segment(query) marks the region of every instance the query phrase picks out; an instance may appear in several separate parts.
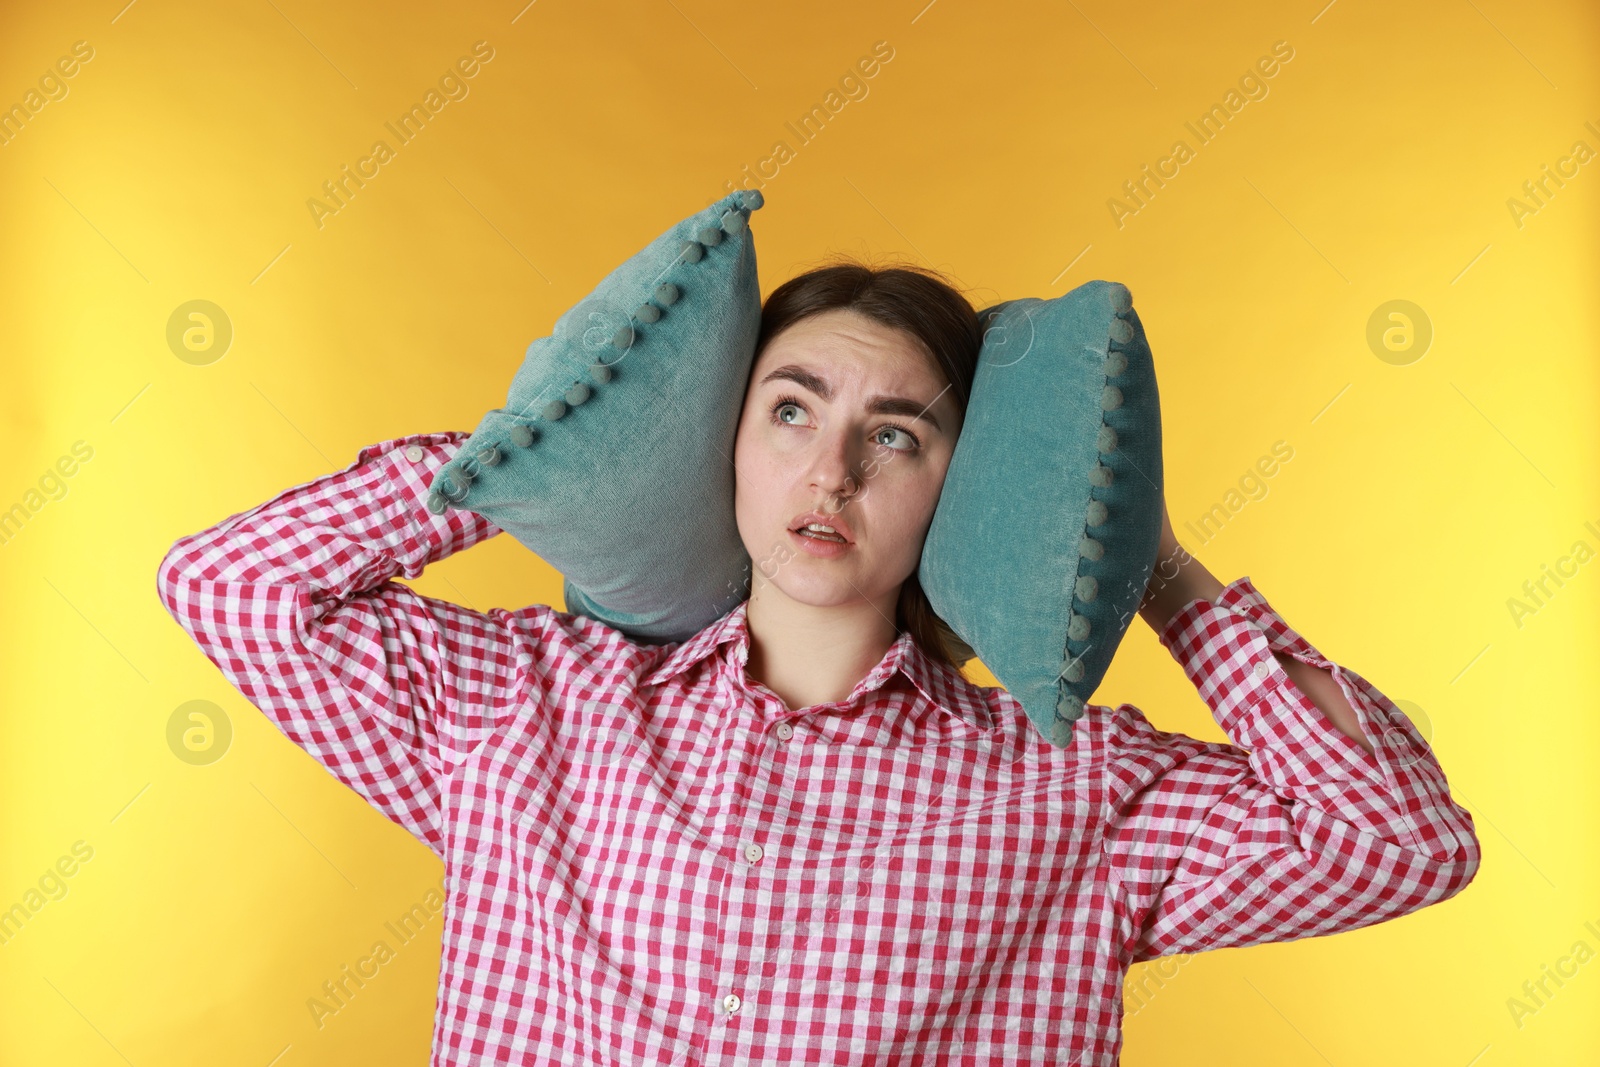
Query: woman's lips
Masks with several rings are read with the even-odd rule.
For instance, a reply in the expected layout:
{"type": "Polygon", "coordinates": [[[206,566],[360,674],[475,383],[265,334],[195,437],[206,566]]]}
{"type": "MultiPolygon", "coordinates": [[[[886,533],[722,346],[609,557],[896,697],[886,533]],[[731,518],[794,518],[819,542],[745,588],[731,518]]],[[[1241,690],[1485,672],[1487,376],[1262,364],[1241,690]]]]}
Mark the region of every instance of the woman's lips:
{"type": "Polygon", "coordinates": [[[839,556],[852,547],[852,543],[809,536],[799,531],[790,530],[788,535],[796,541],[803,551],[820,558],[833,558],[839,556]]]}

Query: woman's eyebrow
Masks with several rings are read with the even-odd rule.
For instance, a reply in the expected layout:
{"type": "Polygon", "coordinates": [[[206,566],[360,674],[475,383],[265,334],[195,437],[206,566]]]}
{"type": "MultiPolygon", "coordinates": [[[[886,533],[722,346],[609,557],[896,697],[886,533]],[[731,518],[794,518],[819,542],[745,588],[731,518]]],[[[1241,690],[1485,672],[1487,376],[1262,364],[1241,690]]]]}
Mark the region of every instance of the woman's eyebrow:
{"type": "MultiPolygon", "coordinates": [[[[943,428],[930,410],[932,403],[924,404],[908,398],[876,394],[868,398],[867,409],[872,414],[890,414],[927,421],[936,431],[943,432],[943,428]]],[[[759,384],[763,385],[776,380],[788,380],[831,402],[834,394],[832,385],[810,369],[799,365],[787,364],[773,370],[763,377],[759,384]]]]}

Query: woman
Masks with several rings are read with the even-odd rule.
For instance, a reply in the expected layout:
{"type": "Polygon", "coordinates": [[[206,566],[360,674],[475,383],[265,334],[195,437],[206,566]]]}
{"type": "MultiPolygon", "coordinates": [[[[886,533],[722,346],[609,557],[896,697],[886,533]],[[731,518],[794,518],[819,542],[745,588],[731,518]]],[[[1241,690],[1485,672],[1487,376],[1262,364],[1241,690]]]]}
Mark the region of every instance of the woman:
{"type": "MultiPolygon", "coordinates": [[[[734,452],[738,531],[755,564],[750,596],[684,643],[643,647],[603,624],[542,605],[483,613],[424,596],[393,580],[501,531],[470,511],[433,515],[422,505],[432,476],[469,434],[420,434],[362,449],[355,463],[175,543],[159,570],[163,601],[216,664],[288,737],[444,859],[448,889],[432,1063],[1070,1063],[1080,1067],[1117,1063],[1127,966],[1161,956],[1340,932],[1405,914],[1458,893],[1477,873],[1478,838],[1427,745],[1387,698],[1358,674],[1328,661],[1278,616],[1246,577],[1224,586],[1179,547],[1166,522],[1160,566],[1139,610],[1238,746],[1156,731],[1134,706],[1090,706],[1066,749],[1046,744],[1009,693],[968,683],[957,667],[969,652],[932,612],[914,575],[962,421],[980,342],[972,305],[932,271],[841,263],[797,276],[768,296],[734,452]]],[[[306,1006],[319,1023],[345,1009],[361,979],[354,974],[306,1006]]]]}

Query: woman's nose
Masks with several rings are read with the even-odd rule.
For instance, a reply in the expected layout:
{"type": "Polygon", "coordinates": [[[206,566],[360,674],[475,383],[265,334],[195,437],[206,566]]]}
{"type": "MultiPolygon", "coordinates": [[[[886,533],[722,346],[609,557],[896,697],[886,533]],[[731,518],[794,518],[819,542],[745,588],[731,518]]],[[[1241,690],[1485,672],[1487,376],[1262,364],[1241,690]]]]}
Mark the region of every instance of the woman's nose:
{"type": "Polygon", "coordinates": [[[811,473],[812,485],[820,491],[841,498],[848,498],[858,494],[863,484],[862,468],[867,457],[865,447],[860,445],[846,433],[834,431],[820,435],[816,454],[813,458],[811,473]]]}

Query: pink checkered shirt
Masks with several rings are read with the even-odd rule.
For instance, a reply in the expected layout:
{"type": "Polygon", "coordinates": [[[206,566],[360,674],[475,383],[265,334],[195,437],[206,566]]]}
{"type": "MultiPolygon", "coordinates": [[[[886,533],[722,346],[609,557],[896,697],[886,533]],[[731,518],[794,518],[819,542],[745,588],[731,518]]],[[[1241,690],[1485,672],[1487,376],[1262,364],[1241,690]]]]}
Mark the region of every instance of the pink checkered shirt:
{"type": "Polygon", "coordinates": [[[226,677],[297,745],[444,859],[448,890],[431,1064],[1041,1064],[1098,1067],[1119,1062],[1124,976],[1130,964],[1163,956],[1336,933],[1407,914],[1456,894],[1473,879],[1481,859],[1472,816],[1453,801],[1432,750],[1392,702],[1356,672],[1330,663],[1281,619],[1246,577],[1183,607],[1159,635],[1234,745],[1156,730],[1136,707],[1090,705],[1067,750],[1049,746],[1004,689],[980,687],[928,657],[903,633],[845,700],[792,711],[747,673],[746,601],[682,644],[639,645],[607,626],[543,605],[480,612],[421,595],[395,579],[501,532],[469,511],[434,516],[422,505],[432,475],[469,436],[459,432],[405,436],[360,450],[356,462],[176,542],[158,568],[163,603],[226,677]],[[1287,678],[1273,651],[1333,671],[1377,753],[1341,734],[1287,678]]]}

